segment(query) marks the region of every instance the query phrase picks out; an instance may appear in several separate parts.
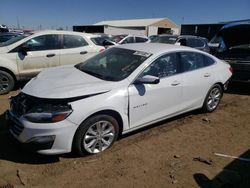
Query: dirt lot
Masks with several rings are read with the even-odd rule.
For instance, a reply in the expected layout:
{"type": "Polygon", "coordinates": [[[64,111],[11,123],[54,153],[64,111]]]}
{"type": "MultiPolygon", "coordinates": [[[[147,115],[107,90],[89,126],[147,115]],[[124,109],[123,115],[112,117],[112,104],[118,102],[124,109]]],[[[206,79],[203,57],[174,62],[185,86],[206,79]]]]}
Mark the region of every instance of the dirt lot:
{"type": "Polygon", "coordinates": [[[168,187],[200,187],[204,188],[213,187],[250,187],[250,161],[243,161],[236,159],[220,157],[213,154],[218,153],[241,157],[250,159],[250,86],[234,84],[230,86],[231,89],[225,94],[219,107],[214,113],[206,114],[202,114],[198,112],[192,112],[157,124],[123,137],[117,141],[113,147],[100,155],[77,158],[69,154],[58,156],[42,156],[23,150],[8,133],[8,123],[4,119],[4,113],[8,108],[8,96],[13,95],[18,91],[16,91],[4,96],[0,96],[0,188],[23,187],[93,187],[157,187],[161,188],[168,187]],[[196,161],[192,158],[200,158],[205,160],[205,162],[196,161]],[[231,182],[234,186],[226,185],[231,182]]]}

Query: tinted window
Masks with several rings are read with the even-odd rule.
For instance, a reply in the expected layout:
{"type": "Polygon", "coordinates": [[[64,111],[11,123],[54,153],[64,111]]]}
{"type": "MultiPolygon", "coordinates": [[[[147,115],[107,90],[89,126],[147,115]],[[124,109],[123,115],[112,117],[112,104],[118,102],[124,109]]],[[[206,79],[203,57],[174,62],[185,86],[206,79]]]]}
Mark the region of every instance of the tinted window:
{"type": "Polygon", "coordinates": [[[0,36],[0,43],[7,41],[12,38],[16,36],[12,35],[7,35],[5,36],[0,36]]]}
{"type": "Polygon", "coordinates": [[[101,46],[103,46],[103,42],[107,39],[109,39],[109,37],[93,37],[95,38],[91,38],[91,41],[95,44],[101,46]]]}
{"type": "Polygon", "coordinates": [[[191,47],[203,47],[204,46],[204,42],[202,40],[196,39],[188,39],[188,46],[191,47]]]}
{"type": "Polygon", "coordinates": [[[115,81],[119,81],[127,77],[139,66],[149,57],[151,56],[151,54],[144,52],[137,51],[113,47],[98,54],[82,63],[75,66],[78,69],[86,73],[96,77],[104,80],[115,81]]]}
{"type": "Polygon", "coordinates": [[[0,47],[5,46],[7,46],[15,43],[16,42],[17,42],[30,35],[32,34],[26,34],[24,35],[20,35],[16,37],[14,37],[9,40],[7,40],[7,41],[0,44],[0,47]]]}
{"type": "Polygon", "coordinates": [[[162,56],[154,61],[151,65],[144,70],[143,75],[150,75],[155,76],[161,78],[162,78],[173,75],[179,72],[178,63],[178,57],[176,53],[170,53],[172,54],[167,54],[162,56]]]}
{"type": "Polygon", "coordinates": [[[39,51],[46,50],[59,49],[60,47],[59,39],[58,35],[44,35],[42,36],[34,37],[21,45],[27,47],[29,51],[39,51]]]}
{"type": "Polygon", "coordinates": [[[215,63],[215,61],[211,58],[205,55],[203,55],[204,61],[204,66],[209,66],[215,63]]]}
{"type": "Polygon", "coordinates": [[[76,35],[63,35],[63,47],[66,48],[75,48],[85,46],[89,44],[83,39],[83,37],[76,35]]]}
{"type": "Polygon", "coordinates": [[[182,72],[185,72],[201,68],[211,65],[214,63],[214,60],[207,56],[199,53],[191,52],[182,52],[180,53],[181,63],[181,68],[182,72]]]}
{"type": "Polygon", "coordinates": [[[176,41],[177,37],[173,36],[158,36],[160,37],[156,37],[152,39],[151,40],[152,43],[161,43],[174,44],[176,41]]]}
{"type": "Polygon", "coordinates": [[[146,38],[139,37],[135,37],[136,43],[142,43],[148,41],[148,39],[146,38]]]}

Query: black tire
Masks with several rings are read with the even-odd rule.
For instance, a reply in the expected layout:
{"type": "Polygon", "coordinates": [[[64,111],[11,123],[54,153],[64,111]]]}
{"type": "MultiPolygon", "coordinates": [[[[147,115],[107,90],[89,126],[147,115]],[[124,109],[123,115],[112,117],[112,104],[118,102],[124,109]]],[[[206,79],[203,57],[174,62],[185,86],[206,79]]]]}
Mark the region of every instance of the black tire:
{"type": "Polygon", "coordinates": [[[223,95],[223,91],[222,87],[218,84],[215,84],[208,92],[204,101],[203,106],[202,108],[203,112],[213,112],[218,106],[223,95]],[[214,92],[214,95],[218,95],[218,98],[217,96],[215,101],[215,97],[213,100],[211,96],[211,94],[212,96],[214,92]],[[210,104],[209,102],[212,100],[212,101],[210,104]],[[214,103],[214,105],[211,104],[214,103]]]}
{"type": "Polygon", "coordinates": [[[5,94],[9,92],[14,88],[15,82],[15,81],[12,75],[5,71],[0,70],[0,95],[5,94]]]}
{"type": "MultiPolygon", "coordinates": [[[[107,115],[96,115],[91,117],[82,123],[77,130],[75,135],[74,138],[72,146],[72,151],[79,156],[84,156],[86,155],[99,153],[111,147],[116,140],[118,136],[119,132],[119,126],[117,120],[111,116],[107,115]],[[114,136],[112,141],[110,141],[110,145],[106,146],[108,147],[98,152],[92,152],[91,153],[85,145],[85,143],[86,137],[90,128],[90,127],[94,127],[94,125],[98,122],[104,122],[104,123],[108,122],[108,126],[113,127],[112,131],[113,131],[114,136]]],[[[96,141],[95,141],[95,144],[98,142],[96,141]]],[[[99,150],[97,149],[95,149],[95,151],[99,150]]],[[[94,149],[97,146],[95,145],[94,149]]],[[[101,145],[103,146],[103,142],[101,145]]],[[[94,138],[97,139],[99,139],[98,138],[94,138]]],[[[100,135],[99,137],[100,140],[100,135]]]]}

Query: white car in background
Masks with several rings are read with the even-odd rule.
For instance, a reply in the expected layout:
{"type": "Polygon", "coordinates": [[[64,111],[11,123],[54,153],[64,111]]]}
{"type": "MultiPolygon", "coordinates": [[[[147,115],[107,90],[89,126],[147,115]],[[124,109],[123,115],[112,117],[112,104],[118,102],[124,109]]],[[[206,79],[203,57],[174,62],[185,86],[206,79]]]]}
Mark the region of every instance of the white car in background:
{"type": "Polygon", "coordinates": [[[149,42],[149,39],[145,36],[137,36],[125,34],[121,34],[123,35],[115,35],[104,41],[104,46],[105,46],[109,47],[108,46],[124,44],[135,43],[144,43],[149,42]]]}
{"type": "Polygon", "coordinates": [[[98,46],[93,43],[90,39],[93,35],[84,33],[65,31],[41,31],[26,35],[21,35],[10,40],[0,44],[0,94],[6,93],[13,89],[16,81],[23,79],[27,79],[33,77],[45,68],[53,67],[61,65],[74,64],[80,63],[96,54],[104,49],[104,47],[98,46]]]}
{"type": "Polygon", "coordinates": [[[65,66],[48,69],[43,71],[29,82],[17,96],[11,98],[10,104],[11,108],[6,115],[12,122],[10,131],[15,138],[25,145],[32,147],[40,154],[54,154],[65,153],[73,151],[80,155],[100,153],[110,147],[118,136],[160,121],[192,110],[201,108],[207,112],[212,112],[217,108],[228,80],[232,74],[230,65],[205,52],[186,47],[173,45],[150,43],[144,44],[128,44],[112,47],[82,63],[72,66],[65,66]]]}

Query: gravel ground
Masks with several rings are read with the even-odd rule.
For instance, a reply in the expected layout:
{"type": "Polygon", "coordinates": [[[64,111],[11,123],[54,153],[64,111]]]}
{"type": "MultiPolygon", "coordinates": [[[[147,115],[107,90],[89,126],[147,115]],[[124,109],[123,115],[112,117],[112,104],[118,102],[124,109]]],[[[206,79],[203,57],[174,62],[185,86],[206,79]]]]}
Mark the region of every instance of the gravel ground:
{"type": "Polygon", "coordinates": [[[203,188],[216,187],[250,187],[250,161],[246,161],[214,155],[217,153],[250,159],[250,85],[231,84],[229,90],[224,96],[219,107],[215,112],[207,114],[203,114],[198,111],[191,112],[156,124],[122,137],[117,141],[113,147],[101,154],[93,156],[89,156],[78,158],[70,154],[55,156],[43,156],[28,152],[20,147],[10,135],[8,131],[9,122],[5,121],[4,117],[4,113],[9,107],[7,97],[15,94],[19,91],[14,91],[6,95],[0,96],[0,188],[25,187],[66,187],[146,187],[144,188],[158,187],[162,188],[167,187],[199,187],[203,188]]]}

